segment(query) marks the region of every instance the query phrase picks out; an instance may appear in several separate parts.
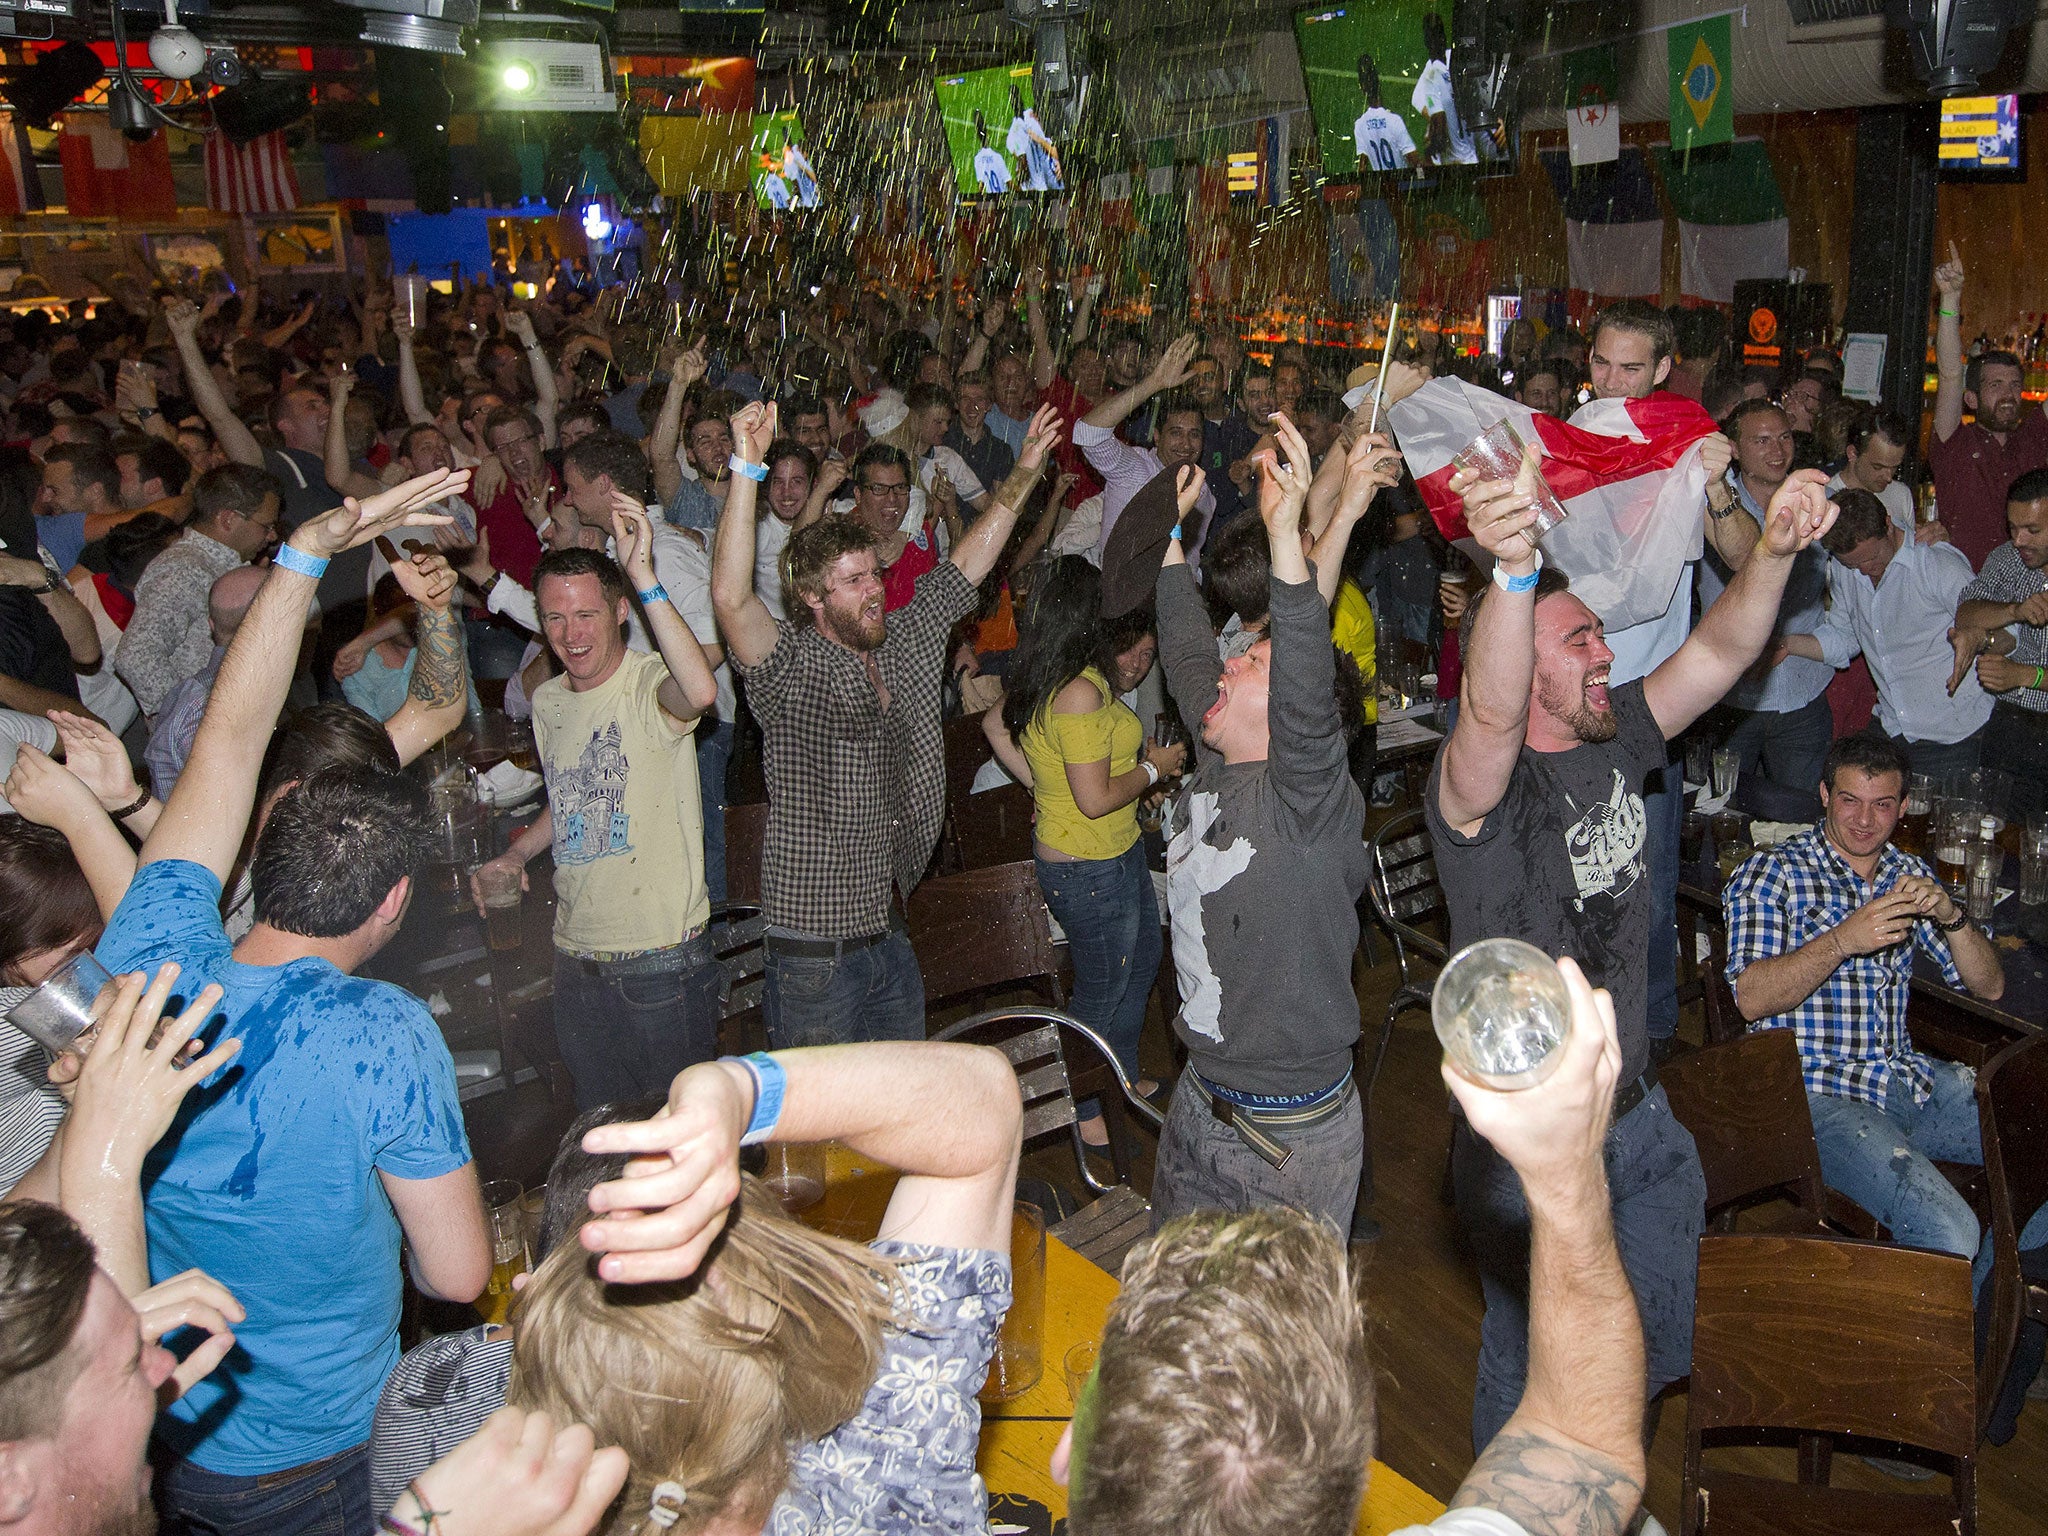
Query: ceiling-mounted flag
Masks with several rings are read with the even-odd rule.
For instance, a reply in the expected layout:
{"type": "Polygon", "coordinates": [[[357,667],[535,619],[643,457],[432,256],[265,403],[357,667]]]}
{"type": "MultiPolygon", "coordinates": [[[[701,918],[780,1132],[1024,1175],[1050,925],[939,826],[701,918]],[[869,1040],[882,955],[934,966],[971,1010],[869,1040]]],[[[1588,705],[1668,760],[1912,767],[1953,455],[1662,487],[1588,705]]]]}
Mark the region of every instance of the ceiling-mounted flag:
{"type": "Polygon", "coordinates": [[[1570,164],[1577,166],[1608,163],[1619,159],[1621,118],[1618,102],[1618,67],[1612,43],[1565,54],[1564,63],[1570,164]]]}
{"type": "Polygon", "coordinates": [[[1667,34],[1671,77],[1670,108],[1671,143],[1676,150],[1732,141],[1734,133],[1731,18],[1725,15],[1670,29],[1667,34]]]}

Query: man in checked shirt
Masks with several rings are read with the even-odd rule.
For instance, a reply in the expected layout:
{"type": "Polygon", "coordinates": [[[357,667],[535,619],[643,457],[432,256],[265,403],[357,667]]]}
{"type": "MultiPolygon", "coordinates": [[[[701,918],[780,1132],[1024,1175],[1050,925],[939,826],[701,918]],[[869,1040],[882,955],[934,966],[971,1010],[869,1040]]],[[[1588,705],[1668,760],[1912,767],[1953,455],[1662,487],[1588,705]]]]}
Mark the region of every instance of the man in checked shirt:
{"type": "Polygon", "coordinates": [[[881,559],[874,534],[855,518],[826,517],[792,535],[784,555],[788,620],[774,620],[754,588],[756,499],[775,429],[775,408],[754,404],[734,415],[733,479],[715,545],[712,593],[715,615],[763,732],[769,810],[762,869],[765,965],[764,1012],[774,1049],[855,1041],[925,1038],[924,993],[916,957],[903,931],[902,904],[930,861],[945,804],[939,695],[949,633],[978,606],[977,587],[993,568],[1063,424],[1050,406],[1034,414],[1018,463],[950,554],[917,580],[913,600],[885,616],[881,559]]]}
{"type": "Polygon", "coordinates": [[[2019,474],[2007,492],[2006,512],[2009,541],[1990,551],[1977,578],[1962,592],[1951,638],[1957,658],[1949,689],[1953,692],[1974,655],[1979,683],[1996,699],[1983,741],[1983,760],[2015,776],[2017,793],[2011,809],[2024,813],[2048,808],[2048,572],[2048,468],[2019,474]]]}
{"type": "Polygon", "coordinates": [[[1908,989],[1916,952],[1936,963],[1948,984],[1994,1000],[2005,986],[1998,954],[1924,862],[1890,845],[1906,780],[1906,758],[1890,740],[1863,734],[1838,740],[1827,755],[1821,787],[1824,821],[1741,864],[1723,890],[1729,943],[1728,974],[1740,1013],[1753,1027],[1795,1030],[1824,1180],[1890,1229],[1896,1241],[1972,1257],[1978,1283],[1990,1269],[1990,1244],[1969,1205],[1932,1161],[1982,1164],[1973,1069],[1914,1051],[1907,1026],[1908,989]]]}

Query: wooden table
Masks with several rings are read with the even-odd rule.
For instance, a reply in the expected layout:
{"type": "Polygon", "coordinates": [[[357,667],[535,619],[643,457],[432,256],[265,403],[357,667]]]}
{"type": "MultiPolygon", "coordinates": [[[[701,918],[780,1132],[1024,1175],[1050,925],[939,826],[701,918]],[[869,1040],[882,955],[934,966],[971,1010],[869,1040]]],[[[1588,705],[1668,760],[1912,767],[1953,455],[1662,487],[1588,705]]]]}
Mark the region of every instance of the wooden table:
{"type": "MultiPolygon", "coordinates": [[[[1067,1514],[1066,1490],[1051,1480],[1050,1457],[1074,1410],[1062,1367],[1065,1355],[1075,1344],[1099,1340],[1118,1287],[1116,1280],[1056,1239],[1048,1236],[1043,1371],[1037,1384],[1009,1402],[984,1406],[978,1468],[990,1492],[991,1531],[1002,1533],[1006,1527],[1048,1529],[1067,1514]]],[[[870,1240],[877,1230],[897,1175],[839,1145],[828,1147],[825,1199],[800,1215],[808,1224],[843,1237],[870,1240]]],[[[1445,1506],[1378,1461],[1372,1463],[1357,1536],[1379,1536],[1407,1525],[1429,1523],[1445,1506]]]]}

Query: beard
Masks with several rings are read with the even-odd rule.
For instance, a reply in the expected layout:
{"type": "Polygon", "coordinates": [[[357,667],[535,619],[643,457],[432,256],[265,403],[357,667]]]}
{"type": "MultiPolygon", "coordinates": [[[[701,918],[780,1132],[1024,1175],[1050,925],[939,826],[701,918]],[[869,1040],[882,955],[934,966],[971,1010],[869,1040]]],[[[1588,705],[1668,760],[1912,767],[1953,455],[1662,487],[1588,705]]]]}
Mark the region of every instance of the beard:
{"type": "Polygon", "coordinates": [[[885,642],[887,637],[885,617],[879,614],[869,621],[858,606],[844,610],[828,603],[821,616],[822,626],[831,638],[850,649],[863,652],[878,650],[885,642]]]}
{"type": "Polygon", "coordinates": [[[2010,432],[2018,429],[2024,410],[2024,401],[2017,397],[2002,400],[1986,414],[1985,425],[1995,432],[2010,432]]]}
{"type": "Polygon", "coordinates": [[[1538,704],[1569,730],[1581,743],[1598,744],[1612,740],[1618,732],[1618,722],[1611,710],[1598,710],[1587,702],[1581,689],[1574,689],[1568,693],[1561,684],[1538,676],[1536,697],[1538,704]]]}

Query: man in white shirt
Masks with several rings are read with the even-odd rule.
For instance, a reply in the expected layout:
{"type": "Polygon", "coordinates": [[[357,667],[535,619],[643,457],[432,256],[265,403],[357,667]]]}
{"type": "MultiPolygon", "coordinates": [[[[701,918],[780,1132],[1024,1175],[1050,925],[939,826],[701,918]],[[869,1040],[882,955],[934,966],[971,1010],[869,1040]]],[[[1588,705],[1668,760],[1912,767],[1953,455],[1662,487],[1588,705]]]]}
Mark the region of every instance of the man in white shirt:
{"type": "Polygon", "coordinates": [[[1357,62],[1358,80],[1367,108],[1353,123],[1359,171],[1391,172],[1420,165],[1421,159],[1403,118],[1383,105],[1381,81],[1371,54],[1361,53],[1357,62]]]}
{"type": "Polygon", "coordinates": [[[1830,554],[1829,605],[1812,633],[1786,633],[1781,643],[1786,652],[1843,667],[1860,651],[1866,658],[1879,694],[1876,725],[1904,751],[1913,773],[1941,777],[1978,768],[1982,736],[1995,702],[1967,669],[1951,694],[1948,684],[1956,663],[1949,634],[1961,595],[1975,577],[1966,555],[1950,542],[1923,544],[1908,536],[1875,494],[1853,487],[1830,495],[1840,513],[1822,542],[1830,554]]]}
{"type": "Polygon", "coordinates": [[[1423,17],[1424,44],[1427,61],[1412,94],[1411,106],[1429,120],[1426,150],[1431,164],[1477,165],[1479,156],[1470,134],[1461,123],[1454,99],[1449,64],[1450,49],[1441,15],[1433,11],[1423,17]]]}
{"type": "MultiPolygon", "coordinates": [[[[1197,1526],[1220,1536],[1264,1536],[1283,1505],[1294,1529],[1348,1532],[1356,1523],[1374,1447],[1376,1415],[1367,1325],[1340,1236],[1297,1211],[1272,1207],[1243,1213],[1199,1212],[1169,1224],[1132,1254],[1104,1332],[1097,1371],[1079,1393],[1074,1420],[1053,1455],[1052,1474],[1070,1484],[1068,1527],[1076,1536],[1168,1536],[1197,1526]]],[[[1613,1233],[1602,1148],[1621,1062],[1611,1001],[1562,960],[1574,1024],[1557,1071],[1539,1086],[1513,1093],[1487,1089],[1447,1067],[1446,1079],[1473,1124],[1512,1165],[1530,1194],[1530,1329],[1538,1341],[1518,1408],[1480,1454],[1439,1520],[1394,1536],[1620,1536],[1636,1514],[1643,1492],[1643,1331],[1613,1233]]]]}
{"type": "Polygon", "coordinates": [[[1913,492],[1897,478],[1912,439],[1911,430],[1897,414],[1866,408],[1860,412],[1845,442],[1846,464],[1842,471],[1831,478],[1826,488],[1830,497],[1843,488],[1864,490],[1878,497],[1893,521],[1924,545],[1947,539],[1946,531],[1939,523],[1917,524],[1913,492]]]}
{"type": "MultiPolygon", "coordinates": [[[[1164,469],[1197,464],[1203,447],[1205,415],[1196,399],[1177,392],[1187,378],[1201,339],[1192,331],[1175,340],[1148,374],[1090,410],[1073,428],[1073,441],[1104,481],[1102,516],[1093,558],[1098,565],[1118,516],[1139,491],[1164,469]],[[1166,391],[1173,391],[1157,410],[1153,447],[1134,447],[1117,437],[1117,428],[1142,405],[1166,391]]],[[[1215,511],[1214,495],[1205,485],[1196,506],[1205,519],[1215,511]]]]}

